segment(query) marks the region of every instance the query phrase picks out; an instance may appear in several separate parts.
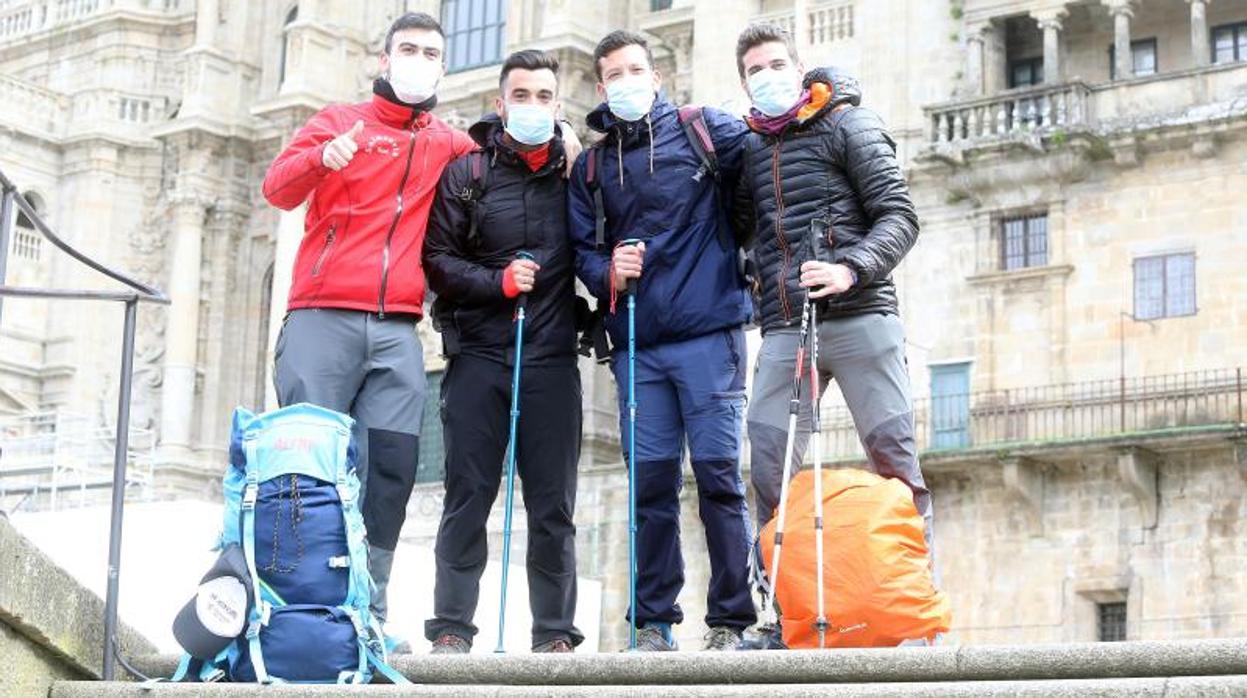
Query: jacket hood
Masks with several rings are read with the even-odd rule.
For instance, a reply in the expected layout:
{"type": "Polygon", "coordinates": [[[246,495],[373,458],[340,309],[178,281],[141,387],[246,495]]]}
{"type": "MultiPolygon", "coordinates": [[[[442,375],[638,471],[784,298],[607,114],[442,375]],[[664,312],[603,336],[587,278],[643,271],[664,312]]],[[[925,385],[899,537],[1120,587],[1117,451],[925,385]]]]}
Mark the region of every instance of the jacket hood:
{"type": "Polygon", "coordinates": [[[802,82],[802,88],[808,90],[818,83],[825,85],[829,88],[830,97],[826,103],[820,106],[814,114],[801,119],[802,123],[818,118],[832,110],[843,105],[860,106],[862,95],[859,81],[839,68],[832,66],[814,68],[807,72],[802,82]]]}

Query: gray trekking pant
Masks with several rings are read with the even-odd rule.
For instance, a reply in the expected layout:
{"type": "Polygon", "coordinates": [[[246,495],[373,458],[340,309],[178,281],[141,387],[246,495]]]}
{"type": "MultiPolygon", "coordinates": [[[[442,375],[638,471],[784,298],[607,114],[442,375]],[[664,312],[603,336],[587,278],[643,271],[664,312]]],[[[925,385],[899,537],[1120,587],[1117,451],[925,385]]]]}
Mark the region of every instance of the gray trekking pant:
{"type": "MultiPolygon", "coordinates": [[[[915,441],[913,410],[904,347],[904,329],[896,315],[870,314],[819,321],[818,329],[818,364],[821,394],[834,377],[846,401],[872,470],[880,475],[904,481],[913,492],[916,509],[924,519],[926,540],[933,564],[935,560],[931,496],[920,469],[915,441]]],[[[748,420],[748,432],[751,449],[751,480],[754,487],[759,529],[774,516],[779,503],[791,394],[799,333],[796,327],[771,330],[764,337],[755,368],[748,420]]],[[[813,424],[808,378],[803,379],[791,473],[795,475],[803,459],[813,424]]]]}
{"type": "Polygon", "coordinates": [[[333,309],[299,309],[287,314],[275,348],[275,387],[280,406],[306,402],[351,415],[356,420],[357,470],[362,487],[360,504],[369,542],[369,567],[376,586],[372,600],[373,612],[383,621],[387,611],[387,589],[394,554],[415,479],[419,452],[418,442],[426,387],[422,348],[413,316],[388,315],[382,320],[375,313],[333,309]]]}

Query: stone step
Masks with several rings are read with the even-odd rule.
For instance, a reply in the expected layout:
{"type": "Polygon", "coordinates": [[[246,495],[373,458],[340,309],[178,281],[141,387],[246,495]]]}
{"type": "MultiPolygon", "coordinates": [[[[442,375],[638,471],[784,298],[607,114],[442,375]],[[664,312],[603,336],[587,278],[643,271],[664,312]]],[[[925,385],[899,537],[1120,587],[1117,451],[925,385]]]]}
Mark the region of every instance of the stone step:
{"type": "MultiPolygon", "coordinates": [[[[394,666],[414,682],[445,685],[584,686],[851,684],[910,682],[969,682],[1237,676],[1247,675],[1247,638],[1157,642],[1078,643],[1051,645],[991,646],[957,646],[817,651],[626,653],[551,655],[481,653],[455,657],[416,655],[394,657],[394,666]]],[[[176,656],[146,657],[137,662],[137,668],[150,676],[169,676],[175,671],[176,656]]]]}
{"type": "MultiPolygon", "coordinates": [[[[1017,698],[1211,698],[1247,695],[1247,676],[1191,676],[1166,678],[1068,679],[1023,681],[934,682],[883,683],[686,685],[661,687],[661,696],[676,698],[732,698],[749,696],[877,698],[892,697],[904,698],[929,697],[976,698],[990,696],[1013,696],[1017,698]]],[[[535,686],[427,684],[411,686],[373,686],[359,687],[278,685],[265,687],[237,684],[159,684],[152,686],[131,683],[63,682],[52,685],[50,698],[143,698],[167,696],[178,698],[231,698],[240,696],[259,695],[269,698],[300,698],[304,696],[362,695],[384,697],[430,696],[519,698],[546,697],[637,698],[636,686],[535,686]]]]}

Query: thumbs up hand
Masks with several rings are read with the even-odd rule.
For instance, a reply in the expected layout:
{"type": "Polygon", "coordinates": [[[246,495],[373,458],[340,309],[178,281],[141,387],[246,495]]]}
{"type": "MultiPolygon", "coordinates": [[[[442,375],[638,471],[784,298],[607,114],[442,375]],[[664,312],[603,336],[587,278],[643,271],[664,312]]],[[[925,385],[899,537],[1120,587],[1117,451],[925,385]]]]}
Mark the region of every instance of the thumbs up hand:
{"type": "Polygon", "coordinates": [[[358,149],[357,138],[362,135],[364,124],[362,120],[357,120],[351,129],[326,144],[322,153],[322,161],[324,166],[335,171],[339,171],[344,168],[350,163],[358,149]]]}

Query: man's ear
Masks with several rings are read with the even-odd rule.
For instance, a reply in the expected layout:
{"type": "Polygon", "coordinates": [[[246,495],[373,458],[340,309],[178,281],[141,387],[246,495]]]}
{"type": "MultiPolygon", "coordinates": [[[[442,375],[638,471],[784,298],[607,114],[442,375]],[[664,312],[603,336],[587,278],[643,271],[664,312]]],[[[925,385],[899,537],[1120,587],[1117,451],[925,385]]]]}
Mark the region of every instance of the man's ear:
{"type": "Polygon", "coordinates": [[[660,72],[656,67],[652,70],[654,85],[654,89],[656,93],[662,89],[662,76],[660,72]]]}
{"type": "Polygon", "coordinates": [[[598,82],[595,87],[597,96],[600,101],[606,101],[606,89],[604,83],[598,82]]]}
{"type": "Polygon", "coordinates": [[[380,75],[388,77],[390,64],[388,53],[381,52],[378,56],[378,63],[380,70],[380,75]]]}
{"type": "Polygon", "coordinates": [[[506,116],[505,101],[500,96],[495,98],[495,110],[497,114],[503,121],[505,124],[506,116]]]}

